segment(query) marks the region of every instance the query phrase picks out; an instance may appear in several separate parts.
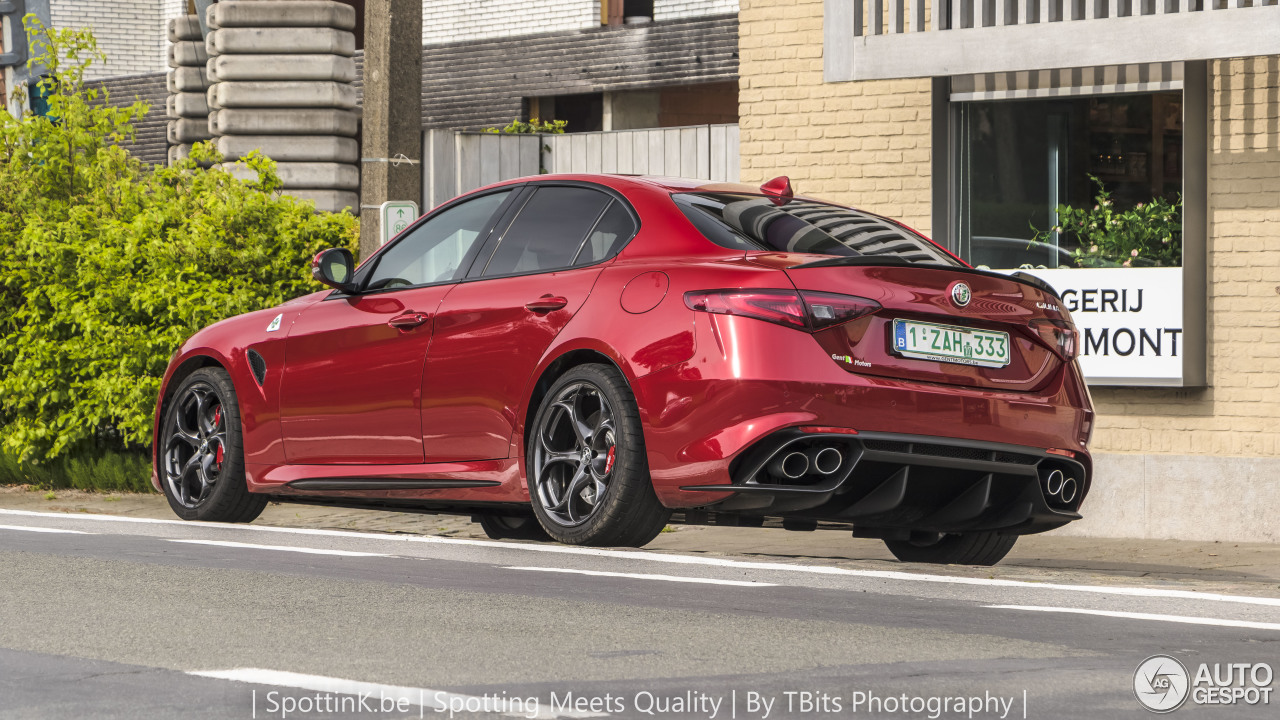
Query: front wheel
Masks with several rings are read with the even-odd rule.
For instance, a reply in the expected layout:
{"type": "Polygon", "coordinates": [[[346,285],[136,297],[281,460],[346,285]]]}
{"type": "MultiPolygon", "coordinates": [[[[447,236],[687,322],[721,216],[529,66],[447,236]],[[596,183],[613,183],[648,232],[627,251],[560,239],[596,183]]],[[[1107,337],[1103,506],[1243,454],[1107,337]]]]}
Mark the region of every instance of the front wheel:
{"type": "Polygon", "coordinates": [[[526,469],[533,509],[541,525],[553,539],[566,544],[602,546],[642,546],[660,534],[672,512],[662,506],[654,493],[649,475],[639,411],[624,377],[614,367],[592,364],[573,368],[558,379],[545,396],[533,423],[526,450],[526,469]]]}
{"type": "Polygon", "coordinates": [[[252,521],[262,512],[268,501],[267,495],[248,493],[244,469],[241,425],[236,393],[229,375],[221,368],[206,367],[196,371],[182,381],[166,407],[157,457],[164,493],[175,514],[186,520],[241,523],[252,521]]]}
{"type": "Polygon", "coordinates": [[[994,532],[976,532],[972,533],[936,535],[908,540],[885,540],[887,547],[900,561],[936,564],[955,564],[989,566],[994,565],[1006,556],[1017,540],[1017,535],[1007,535],[994,532]]]}

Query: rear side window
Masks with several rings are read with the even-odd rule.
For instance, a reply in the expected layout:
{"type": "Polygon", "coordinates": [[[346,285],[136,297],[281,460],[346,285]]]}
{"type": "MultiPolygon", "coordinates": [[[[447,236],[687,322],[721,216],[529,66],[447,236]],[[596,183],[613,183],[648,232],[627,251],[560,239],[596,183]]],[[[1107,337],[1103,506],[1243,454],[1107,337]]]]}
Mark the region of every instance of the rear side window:
{"type": "Polygon", "coordinates": [[[633,236],[637,230],[636,225],[630,214],[621,202],[613,200],[587,237],[574,262],[574,266],[590,265],[608,258],[633,236]]]}
{"type": "Polygon", "coordinates": [[[764,196],[722,193],[685,193],[673,196],[677,205],[696,227],[712,242],[735,249],[774,251],[875,258],[892,258],[901,262],[957,266],[961,265],[927,239],[884,219],[852,209],[804,200],[792,200],[781,205],[764,196]]]}
{"type": "Polygon", "coordinates": [[[573,264],[588,234],[597,223],[613,198],[603,192],[581,187],[546,186],[537,188],[506,231],[494,254],[483,272],[485,277],[536,272],[568,267],[573,264]]]}

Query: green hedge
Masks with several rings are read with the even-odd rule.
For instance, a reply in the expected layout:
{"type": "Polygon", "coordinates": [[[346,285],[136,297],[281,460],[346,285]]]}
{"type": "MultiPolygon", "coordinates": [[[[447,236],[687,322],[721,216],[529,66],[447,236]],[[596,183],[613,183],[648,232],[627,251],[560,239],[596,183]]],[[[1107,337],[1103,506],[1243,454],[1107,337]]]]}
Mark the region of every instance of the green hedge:
{"type": "Polygon", "coordinates": [[[0,271],[0,432],[8,463],[37,463],[45,470],[74,458],[100,458],[123,451],[145,457],[155,399],[168,358],[187,336],[216,320],[270,306],[322,288],[309,277],[308,260],[320,249],[337,246],[356,248],[359,221],[346,214],[316,214],[312,205],[281,196],[273,162],[257,156],[246,161],[259,172],[258,182],[246,183],[196,164],[217,161],[209,148],[198,146],[193,160],[171,168],[146,167],[119,146],[132,135],[132,122],[147,112],[142,103],[119,109],[82,83],[84,71],[100,55],[90,32],[50,29],[46,41],[33,40],[33,54],[52,71],[43,84],[49,100],[49,116],[14,118],[0,111],[0,271]]]}
{"type": "Polygon", "coordinates": [[[141,452],[105,450],[79,453],[44,462],[24,462],[0,448],[0,485],[33,485],[43,489],[55,489],[70,488],[93,491],[114,492],[155,492],[150,483],[150,459],[148,454],[141,452]]]}

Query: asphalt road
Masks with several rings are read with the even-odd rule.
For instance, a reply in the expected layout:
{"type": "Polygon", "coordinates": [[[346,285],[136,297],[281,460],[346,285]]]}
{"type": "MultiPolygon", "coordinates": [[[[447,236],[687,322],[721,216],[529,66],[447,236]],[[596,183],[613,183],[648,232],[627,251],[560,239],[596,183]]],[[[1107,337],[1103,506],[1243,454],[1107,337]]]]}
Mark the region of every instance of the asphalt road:
{"type": "MultiPolygon", "coordinates": [[[[590,550],[551,545],[311,529],[201,524],[149,519],[0,510],[0,718],[638,717],[643,718],[1148,718],[1134,695],[1134,671],[1149,655],[1172,654],[1195,674],[1199,664],[1262,663],[1280,672],[1280,597],[1209,594],[1183,582],[1101,585],[1065,575],[1059,583],[936,573],[926,566],[901,565],[899,570],[642,551],[590,550]]],[[[1277,718],[1280,696],[1266,705],[1184,705],[1174,717],[1277,718]]]]}

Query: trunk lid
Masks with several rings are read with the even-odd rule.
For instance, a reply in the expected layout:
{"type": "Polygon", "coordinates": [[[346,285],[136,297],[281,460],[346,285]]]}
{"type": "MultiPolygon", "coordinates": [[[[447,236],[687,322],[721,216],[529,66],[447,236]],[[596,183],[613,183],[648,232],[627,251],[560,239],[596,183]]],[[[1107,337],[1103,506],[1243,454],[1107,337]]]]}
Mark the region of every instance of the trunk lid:
{"type": "Polygon", "coordinates": [[[836,259],[808,254],[765,253],[752,260],[784,270],[797,289],[860,296],[876,301],[884,310],[857,320],[814,333],[814,337],[840,367],[859,374],[1013,391],[1037,391],[1051,383],[1066,360],[1042,338],[1030,322],[1037,319],[1071,321],[1054,294],[1027,281],[967,268],[919,264],[878,263],[871,258],[836,259]],[[1008,341],[1007,364],[996,367],[1005,358],[995,350],[1006,333],[1008,341]],[[918,342],[910,333],[914,329],[922,335],[918,342]]]}

